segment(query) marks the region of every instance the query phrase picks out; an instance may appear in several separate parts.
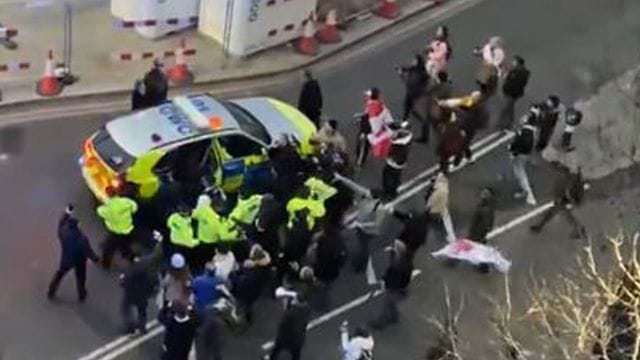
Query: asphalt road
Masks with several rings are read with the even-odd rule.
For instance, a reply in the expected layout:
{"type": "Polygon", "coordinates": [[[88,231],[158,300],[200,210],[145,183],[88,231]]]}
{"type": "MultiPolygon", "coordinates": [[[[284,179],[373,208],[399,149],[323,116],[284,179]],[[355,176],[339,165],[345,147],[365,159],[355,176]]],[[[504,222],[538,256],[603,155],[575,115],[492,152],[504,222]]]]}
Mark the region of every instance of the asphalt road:
{"type": "MultiPolygon", "coordinates": [[[[2,143],[11,156],[0,164],[0,194],[4,205],[0,208],[0,225],[4,231],[0,249],[0,353],[7,359],[71,359],[85,354],[117,337],[119,290],[113,275],[94,268],[89,271],[89,301],[82,305],[76,305],[72,278],[60,288],[58,304],[50,304],[45,299],[46,286],[58,260],[55,228],[60,211],[69,200],[77,203],[83,226],[96,246],[104,234],[93,213],[91,198],[82,183],[77,163],[82,141],[95,129],[118,113],[98,116],[75,116],[64,119],[25,124],[1,130],[11,132],[11,141],[2,143]]],[[[508,52],[524,55],[532,72],[529,93],[520,106],[552,92],[569,102],[591,93],[597,85],[630,67],[637,59],[637,47],[640,43],[640,3],[630,0],[539,0],[533,1],[488,0],[446,21],[451,31],[454,54],[451,71],[455,86],[461,90],[470,90],[477,63],[470,50],[489,36],[498,34],[504,37],[508,52]]],[[[464,289],[468,299],[461,329],[470,349],[482,349],[476,359],[491,359],[486,350],[487,313],[482,294],[494,294],[501,289],[500,277],[494,275],[483,277],[466,267],[446,268],[422,252],[417,264],[424,272],[414,283],[411,296],[403,305],[403,324],[376,335],[376,357],[388,360],[401,353],[405,359],[416,359],[434,337],[426,318],[442,313],[441,284],[446,280],[454,290],[464,289]]],[[[413,53],[423,48],[427,35],[433,34],[438,22],[406,36],[388,38],[384,45],[318,75],[325,93],[326,113],[339,119],[347,137],[354,138],[351,114],[361,111],[364,88],[379,86],[394,114],[401,111],[402,86],[392,66],[408,61],[413,53]]],[[[513,279],[525,279],[532,265],[543,274],[553,274],[570,264],[578,243],[567,240],[568,228],[561,222],[556,222],[535,239],[521,226],[495,240],[514,262],[513,279]]],[[[496,174],[503,165],[504,152],[499,148],[452,177],[452,212],[456,228],[464,235],[478,190],[485,185],[497,185],[500,195],[497,224],[504,223],[532,209],[511,197],[511,184],[497,184],[496,174]]],[[[277,305],[264,299],[258,306],[255,326],[245,335],[229,339],[227,354],[229,359],[255,359],[260,353],[260,345],[272,337],[278,317],[277,305]]],[[[335,358],[338,324],[346,318],[355,323],[370,318],[379,304],[375,299],[312,330],[304,357],[309,360],[335,358]]],[[[578,213],[587,220],[591,234],[612,232],[620,223],[614,212],[602,210],[610,205],[605,195],[621,189],[608,182],[578,213]]],[[[337,284],[333,300],[337,307],[367,292],[364,281],[347,270],[337,284]]],[[[431,148],[414,144],[405,180],[436,163],[431,148]]],[[[551,175],[548,168],[540,161],[531,174],[539,203],[550,200],[551,175]]],[[[282,87],[262,89],[259,93],[295,102],[299,83],[292,83],[282,87]]],[[[158,341],[150,341],[119,359],[153,359],[158,351],[158,341]]],[[[379,165],[371,163],[360,175],[358,181],[368,187],[379,184],[379,165]]],[[[437,249],[443,241],[435,236],[430,238],[429,249],[437,249]]],[[[391,237],[396,229],[390,223],[386,236],[391,237]]],[[[636,219],[628,219],[623,223],[630,227],[636,219]]],[[[406,206],[418,206],[417,200],[411,200],[406,206]]],[[[637,174],[629,173],[630,179],[638,179],[637,174]]]]}

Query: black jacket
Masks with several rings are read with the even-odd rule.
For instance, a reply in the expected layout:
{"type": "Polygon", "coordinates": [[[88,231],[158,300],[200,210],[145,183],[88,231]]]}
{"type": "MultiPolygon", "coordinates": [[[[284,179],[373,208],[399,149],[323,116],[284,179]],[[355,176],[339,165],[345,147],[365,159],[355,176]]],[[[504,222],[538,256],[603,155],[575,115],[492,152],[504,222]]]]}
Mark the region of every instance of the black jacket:
{"type": "Polygon", "coordinates": [[[310,320],[311,314],[311,310],[308,304],[304,303],[293,303],[285,311],[278,325],[277,337],[276,341],[277,341],[287,344],[292,344],[301,345],[304,343],[306,335],[306,328],[310,320]]]}
{"type": "Polygon", "coordinates": [[[427,73],[423,66],[413,66],[400,69],[400,72],[403,78],[406,88],[407,93],[412,95],[417,96],[425,92],[427,87],[429,78],[427,73]]]}
{"type": "Polygon", "coordinates": [[[316,260],[313,267],[316,278],[321,281],[326,283],[330,283],[334,281],[339,277],[340,271],[346,260],[346,249],[341,234],[337,231],[333,231],[329,232],[322,232],[317,240],[318,243],[316,251],[316,260]]]}
{"type": "Polygon", "coordinates": [[[401,221],[403,225],[401,233],[398,238],[406,245],[409,254],[414,254],[419,248],[427,242],[428,226],[428,213],[424,211],[412,211],[408,213],[404,213],[394,210],[393,215],[395,217],[401,221]]]}
{"type": "Polygon", "coordinates": [[[510,97],[518,99],[522,97],[529,80],[530,74],[529,70],[523,66],[517,66],[509,71],[506,76],[504,81],[502,90],[504,94],[510,97]]]}
{"type": "Polygon", "coordinates": [[[475,210],[473,215],[468,237],[472,240],[481,243],[485,243],[487,234],[491,231],[494,225],[495,211],[495,203],[493,199],[489,198],[490,199],[482,199],[481,201],[475,210]]]}
{"type": "Polygon", "coordinates": [[[561,168],[558,172],[554,187],[554,201],[558,204],[564,205],[571,204],[577,205],[580,204],[584,195],[584,182],[580,173],[574,174],[565,168],[561,168]]]}
{"type": "Polygon", "coordinates": [[[121,275],[121,283],[124,293],[124,301],[129,304],[144,304],[149,298],[153,296],[155,290],[158,284],[157,277],[141,264],[140,262],[131,264],[127,270],[121,275]]]}
{"type": "Polygon", "coordinates": [[[163,344],[163,355],[162,360],[188,360],[189,354],[199,322],[193,315],[188,315],[186,318],[178,319],[170,309],[163,309],[159,315],[159,320],[165,327],[165,334],[163,344]]]}
{"type": "Polygon", "coordinates": [[[535,127],[531,125],[524,125],[518,132],[510,145],[509,149],[513,156],[521,155],[527,155],[531,153],[533,149],[535,140],[535,127]]]}
{"type": "Polygon", "coordinates": [[[59,221],[58,228],[58,237],[61,247],[61,256],[60,265],[61,267],[72,266],[86,261],[88,258],[95,262],[99,260],[98,256],[94,252],[87,238],[78,226],[78,220],[65,213],[59,221]]]}
{"type": "Polygon", "coordinates": [[[323,98],[320,86],[317,80],[313,79],[307,81],[303,84],[298,101],[298,109],[303,113],[311,120],[315,123],[317,123],[319,117],[323,106],[323,98]]]}
{"type": "Polygon", "coordinates": [[[391,261],[383,277],[385,288],[391,291],[400,291],[402,292],[406,290],[410,283],[413,269],[413,265],[411,259],[405,254],[398,257],[392,254],[391,261]]]}
{"type": "Polygon", "coordinates": [[[412,132],[405,130],[399,130],[392,140],[392,144],[391,149],[386,161],[388,165],[394,168],[401,169],[405,167],[407,161],[409,156],[409,152],[412,139],[412,132]]]}
{"type": "Polygon", "coordinates": [[[255,266],[253,267],[243,267],[232,274],[232,278],[231,280],[233,285],[232,290],[233,295],[239,300],[244,303],[252,304],[254,302],[259,298],[269,278],[270,272],[270,267],[266,266],[255,266]]]}
{"type": "Polygon", "coordinates": [[[145,75],[143,82],[144,81],[146,92],[147,106],[156,106],[163,102],[167,100],[168,92],[168,81],[166,77],[162,71],[158,68],[154,68],[145,75]]]}

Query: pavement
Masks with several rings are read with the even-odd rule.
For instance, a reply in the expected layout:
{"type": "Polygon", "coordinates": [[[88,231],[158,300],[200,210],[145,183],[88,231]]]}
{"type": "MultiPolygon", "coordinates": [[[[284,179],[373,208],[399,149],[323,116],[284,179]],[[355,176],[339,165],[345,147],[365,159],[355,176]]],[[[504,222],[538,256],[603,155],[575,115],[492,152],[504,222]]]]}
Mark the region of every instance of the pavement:
{"type": "MultiPolygon", "coordinates": [[[[186,57],[198,83],[215,83],[271,75],[296,70],[314,63],[348,47],[406,18],[417,15],[433,7],[435,2],[420,0],[401,0],[402,16],[393,21],[371,16],[354,20],[354,16],[368,13],[377,3],[371,0],[324,0],[318,5],[322,12],[332,8],[337,8],[345,28],[342,43],[321,46],[320,52],[315,58],[298,54],[289,43],[242,58],[227,57],[221,45],[192,28],[154,40],[145,39],[131,29],[118,29],[114,27],[108,0],[77,1],[67,1],[72,5],[73,35],[71,58],[72,73],[79,77],[79,82],[67,87],[59,97],[69,97],[131,91],[135,79],[140,78],[150,69],[151,59],[125,62],[113,60],[111,54],[125,52],[141,53],[149,50],[155,53],[175,50],[182,39],[186,39],[187,48],[197,50],[196,56],[186,57]]],[[[0,73],[0,90],[4,94],[0,106],[16,103],[45,100],[34,92],[35,83],[43,74],[47,51],[53,48],[56,61],[62,61],[63,56],[64,22],[63,2],[49,1],[31,2],[41,6],[26,6],[27,1],[11,1],[0,5],[0,23],[20,31],[14,39],[19,45],[16,50],[10,51],[0,47],[0,64],[15,62],[31,62],[29,70],[10,73],[0,73]]],[[[165,65],[171,66],[174,60],[168,58],[165,65]]]]}
{"type": "MultiPolygon", "coordinates": [[[[76,112],[52,118],[42,111],[39,121],[19,122],[1,126],[2,134],[11,139],[7,158],[0,163],[0,188],[4,205],[0,209],[0,225],[5,231],[0,249],[0,349],[6,359],[77,359],[117,339],[119,290],[114,275],[95,268],[89,269],[89,301],[81,306],[74,301],[73,279],[67,279],[61,288],[58,303],[47,303],[43,292],[56,264],[58,253],[55,228],[60,211],[69,200],[77,203],[83,227],[96,247],[105,233],[94,215],[92,199],[82,183],[76,163],[83,139],[105,122],[123,112],[106,107],[97,114],[76,112]]],[[[594,88],[579,76],[586,69],[602,69],[616,75],[631,67],[637,59],[629,44],[638,43],[640,4],[634,1],[618,1],[610,7],[597,0],[541,0],[534,2],[515,2],[507,0],[485,0],[460,12],[445,12],[435,19],[414,19],[349,50],[342,62],[316,70],[325,94],[326,114],[338,118],[346,137],[352,141],[356,127],[350,122],[351,114],[362,110],[362,90],[375,84],[381,88],[387,103],[395,114],[400,112],[403,90],[392,66],[409,61],[413,52],[424,47],[424,33],[432,33],[443,21],[451,28],[454,53],[451,71],[455,86],[462,91],[471,88],[477,62],[470,50],[490,35],[502,34],[510,53],[522,53],[533,73],[529,90],[520,107],[553,91],[568,102],[590,95],[594,88]]],[[[497,358],[491,353],[489,311],[485,295],[498,295],[502,287],[500,275],[482,276],[466,265],[450,269],[429,256],[428,251],[441,247],[444,241],[436,231],[418,257],[416,267],[423,271],[412,284],[411,296],[401,305],[401,324],[375,334],[377,359],[418,359],[435,337],[428,318],[442,315],[442,283],[447,282],[455,299],[462,292],[467,300],[460,327],[464,351],[476,360],[497,358]]],[[[493,240],[513,263],[511,274],[516,308],[523,306],[527,280],[532,267],[539,276],[551,276],[573,267],[573,260],[583,243],[568,238],[569,229],[560,218],[536,237],[528,233],[526,220],[511,226],[493,240]]],[[[477,149],[485,156],[451,176],[452,217],[458,233],[465,235],[479,189],[491,184],[499,191],[497,226],[510,223],[536,209],[512,198],[514,184],[497,182],[496,176],[505,162],[504,145],[496,146],[490,151],[482,151],[497,142],[498,137],[477,149]]],[[[633,188],[640,176],[634,169],[594,183],[577,215],[583,219],[593,239],[602,239],[602,235],[635,231],[638,222],[637,191],[633,188]]],[[[369,319],[379,308],[379,298],[373,298],[322,322],[310,332],[303,359],[316,360],[332,359],[338,347],[338,324],[346,319],[355,324],[369,319]]],[[[273,337],[279,312],[277,305],[265,298],[257,305],[256,324],[246,334],[228,338],[225,353],[230,359],[257,359],[262,345],[273,337]]],[[[225,97],[264,94],[295,103],[301,82],[289,77],[286,82],[264,84],[221,94],[225,97]]],[[[159,351],[158,337],[133,347],[128,339],[92,359],[155,359],[159,351]]],[[[335,288],[333,302],[335,309],[368,293],[364,278],[345,269],[335,288]]],[[[540,159],[530,172],[540,206],[551,200],[552,174],[540,159]]],[[[415,144],[404,178],[405,182],[436,163],[431,147],[415,144]]],[[[378,186],[381,166],[373,161],[359,174],[358,181],[367,187],[378,186]]],[[[397,223],[386,224],[383,238],[391,239],[397,231],[397,223]]],[[[397,206],[402,207],[421,206],[418,195],[397,206]]],[[[380,252],[374,254],[377,267],[385,266],[380,252]]],[[[478,141],[491,133],[487,130],[478,136],[478,141]]]]}

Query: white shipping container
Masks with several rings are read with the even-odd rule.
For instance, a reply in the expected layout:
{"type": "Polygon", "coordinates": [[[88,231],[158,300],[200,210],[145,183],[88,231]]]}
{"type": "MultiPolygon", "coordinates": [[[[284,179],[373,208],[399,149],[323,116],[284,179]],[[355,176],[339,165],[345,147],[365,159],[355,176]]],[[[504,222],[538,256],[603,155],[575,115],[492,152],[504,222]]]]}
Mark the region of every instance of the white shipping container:
{"type": "Polygon", "coordinates": [[[231,55],[240,56],[248,55],[267,48],[287,42],[300,36],[302,32],[303,22],[316,10],[317,0],[201,0],[200,11],[199,31],[226,46],[231,55]]]}
{"type": "Polygon", "coordinates": [[[171,32],[183,29],[193,25],[188,19],[199,15],[200,0],[111,0],[111,11],[113,16],[124,21],[133,21],[158,20],[157,26],[136,26],[136,31],[141,35],[145,37],[154,39],[165,35],[171,32]],[[179,19],[180,21],[176,24],[167,24],[166,19],[179,19]]]}

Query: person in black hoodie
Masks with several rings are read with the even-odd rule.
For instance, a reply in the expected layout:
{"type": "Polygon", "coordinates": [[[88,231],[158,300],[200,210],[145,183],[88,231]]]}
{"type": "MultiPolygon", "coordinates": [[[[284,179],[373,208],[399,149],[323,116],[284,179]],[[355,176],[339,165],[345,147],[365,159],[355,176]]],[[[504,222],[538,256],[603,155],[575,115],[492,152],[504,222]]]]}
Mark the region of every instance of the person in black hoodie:
{"type": "Polygon", "coordinates": [[[251,324],[253,320],[253,305],[258,299],[266,284],[270,274],[271,259],[268,253],[258,244],[254,244],[251,248],[249,258],[245,261],[240,269],[231,274],[232,289],[232,293],[238,302],[244,316],[248,324],[251,324]]]}
{"type": "Polygon", "coordinates": [[[123,296],[120,309],[124,324],[123,329],[123,333],[128,334],[138,330],[142,334],[146,333],[147,311],[148,301],[152,296],[158,284],[157,277],[147,269],[137,256],[135,259],[125,258],[129,263],[127,268],[120,276],[120,282],[123,289],[123,296]],[[135,308],[137,312],[137,322],[131,319],[131,308],[135,308]]]}
{"type": "Polygon", "coordinates": [[[537,125],[539,132],[538,139],[536,145],[536,150],[541,153],[547,146],[553,133],[558,120],[563,110],[558,96],[554,95],[550,95],[541,107],[541,114],[537,125]]]}
{"type": "Polygon", "coordinates": [[[336,226],[326,225],[320,233],[316,234],[315,243],[315,261],[313,265],[313,270],[319,286],[317,293],[317,306],[322,310],[327,310],[330,305],[330,290],[332,285],[339,276],[342,268],[346,260],[346,250],[343,238],[339,230],[336,226]]]}
{"type": "Polygon", "coordinates": [[[55,298],[57,290],[62,279],[72,268],[75,272],[77,293],[79,302],[84,302],[87,296],[86,283],[86,262],[89,258],[95,263],[99,263],[99,258],[91,247],[87,238],[79,227],[79,221],[73,216],[74,212],[74,205],[68,204],[58,224],[58,237],[61,248],[61,254],[59,266],[50,283],[48,289],[47,296],[50,301],[55,298]]]}
{"type": "Polygon", "coordinates": [[[405,244],[408,256],[412,259],[414,258],[417,251],[421,246],[425,245],[427,241],[429,221],[430,221],[429,214],[425,207],[424,211],[416,210],[412,210],[406,213],[393,209],[392,214],[393,216],[401,221],[403,226],[400,234],[398,238],[400,240],[405,244]]]}
{"type": "Polygon", "coordinates": [[[536,131],[535,124],[538,123],[541,112],[539,104],[533,104],[529,112],[523,119],[523,125],[516,134],[509,147],[510,159],[513,172],[521,188],[521,192],[515,194],[516,199],[526,197],[526,202],[530,205],[535,206],[537,202],[530,185],[526,170],[527,163],[530,155],[533,151],[535,143],[535,135],[536,131]]]}
{"type": "MultiPolygon", "coordinates": [[[[471,224],[469,229],[468,238],[473,241],[483,244],[486,244],[487,240],[487,234],[493,229],[495,216],[495,198],[493,189],[486,187],[480,193],[480,201],[473,214],[471,224]]],[[[489,271],[489,268],[488,264],[481,264],[478,268],[481,272],[485,273],[489,271]]]]}
{"type": "Polygon", "coordinates": [[[323,98],[320,86],[317,80],[313,78],[311,71],[307,69],[303,73],[305,81],[303,84],[298,101],[298,109],[304,114],[315,124],[316,128],[319,128],[320,118],[323,105],[323,98]]]}
{"type": "Polygon", "coordinates": [[[274,346],[269,354],[264,356],[264,360],[275,360],[279,359],[279,354],[283,351],[289,352],[291,356],[291,360],[300,360],[302,350],[306,337],[307,326],[310,320],[311,314],[311,310],[307,302],[305,292],[301,292],[296,295],[293,300],[285,311],[279,323],[274,346]]]}
{"type": "Polygon", "coordinates": [[[169,303],[168,306],[161,310],[158,316],[160,323],[165,326],[165,333],[162,348],[162,353],[161,360],[189,360],[189,355],[199,322],[193,314],[191,307],[178,302],[179,303],[169,303]]]}
{"type": "Polygon", "coordinates": [[[155,59],[152,68],[145,76],[143,81],[146,91],[147,106],[153,107],[158,105],[167,100],[168,94],[168,81],[166,76],[162,70],[163,66],[162,62],[158,59],[155,59]]]}
{"type": "Polygon", "coordinates": [[[426,71],[425,65],[425,61],[422,55],[416,54],[412,63],[411,66],[405,67],[397,67],[396,70],[404,81],[406,90],[405,95],[403,109],[403,121],[407,121],[412,113],[417,99],[418,99],[425,94],[428,83],[429,77],[426,71]]]}
{"type": "Polygon", "coordinates": [[[390,324],[398,323],[399,317],[397,306],[398,302],[406,296],[408,287],[412,277],[413,266],[411,258],[407,252],[405,244],[399,240],[395,240],[392,247],[387,249],[391,254],[390,261],[383,278],[385,293],[384,291],[382,310],[379,316],[371,324],[372,328],[380,330],[390,324]]]}
{"type": "Polygon", "coordinates": [[[409,123],[405,122],[401,124],[399,129],[395,131],[392,137],[392,146],[389,155],[386,160],[385,166],[382,173],[382,186],[385,199],[389,200],[396,196],[398,187],[399,187],[403,169],[405,168],[408,159],[410,147],[413,135],[407,128],[409,123]]]}
{"type": "Polygon", "coordinates": [[[500,115],[498,125],[501,130],[507,130],[511,128],[513,124],[515,116],[515,105],[518,99],[519,99],[523,96],[530,77],[530,71],[526,68],[524,59],[521,56],[515,55],[512,68],[506,74],[502,89],[503,92],[504,102],[500,115]]]}

